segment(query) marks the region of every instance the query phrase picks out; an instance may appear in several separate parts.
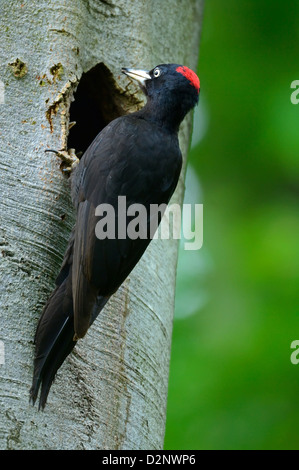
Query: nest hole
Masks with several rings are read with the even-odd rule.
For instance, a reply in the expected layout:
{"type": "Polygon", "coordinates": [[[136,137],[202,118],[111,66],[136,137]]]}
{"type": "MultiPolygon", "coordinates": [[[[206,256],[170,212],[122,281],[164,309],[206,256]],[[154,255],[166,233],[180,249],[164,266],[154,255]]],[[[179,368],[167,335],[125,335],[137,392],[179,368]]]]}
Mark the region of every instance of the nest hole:
{"type": "Polygon", "coordinates": [[[70,122],[77,122],[69,131],[68,142],[68,148],[74,148],[78,156],[82,155],[97,135],[110,121],[126,113],[121,105],[121,96],[115,85],[115,82],[109,69],[102,63],[100,63],[82,75],[80,82],[74,95],[74,100],[70,107],[70,122]]]}

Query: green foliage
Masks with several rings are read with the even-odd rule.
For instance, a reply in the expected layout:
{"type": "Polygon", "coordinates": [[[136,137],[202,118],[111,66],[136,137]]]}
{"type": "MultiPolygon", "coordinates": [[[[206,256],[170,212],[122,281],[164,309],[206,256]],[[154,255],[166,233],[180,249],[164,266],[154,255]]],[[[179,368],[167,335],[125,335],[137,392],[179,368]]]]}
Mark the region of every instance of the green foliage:
{"type": "Polygon", "coordinates": [[[213,0],[206,3],[198,70],[201,82],[201,125],[208,128],[202,139],[191,151],[190,161],[199,178],[202,194],[197,202],[204,204],[204,246],[198,253],[182,251],[179,259],[176,320],[174,325],[165,449],[299,449],[298,425],[299,421],[299,367],[290,362],[290,343],[299,336],[299,106],[291,103],[291,82],[299,79],[298,52],[299,26],[299,4],[295,2],[213,0]]]}

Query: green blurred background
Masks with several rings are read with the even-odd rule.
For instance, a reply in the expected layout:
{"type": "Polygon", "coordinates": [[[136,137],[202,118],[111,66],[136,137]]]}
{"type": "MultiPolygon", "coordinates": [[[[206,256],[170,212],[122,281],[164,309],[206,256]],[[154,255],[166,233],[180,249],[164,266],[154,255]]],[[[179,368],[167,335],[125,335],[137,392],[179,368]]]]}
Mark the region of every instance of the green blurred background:
{"type": "Polygon", "coordinates": [[[177,286],[176,313],[173,334],[165,449],[299,449],[299,367],[290,362],[290,343],[299,336],[299,106],[291,103],[291,82],[299,79],[299,2],[259,0],[206,0],[203,24],[198,72],[201,83],[200,104],[196,111],[193,143],[189,161],[187,200],[204,204],[204,245],[200,251],[180,251],[177,286]]]}

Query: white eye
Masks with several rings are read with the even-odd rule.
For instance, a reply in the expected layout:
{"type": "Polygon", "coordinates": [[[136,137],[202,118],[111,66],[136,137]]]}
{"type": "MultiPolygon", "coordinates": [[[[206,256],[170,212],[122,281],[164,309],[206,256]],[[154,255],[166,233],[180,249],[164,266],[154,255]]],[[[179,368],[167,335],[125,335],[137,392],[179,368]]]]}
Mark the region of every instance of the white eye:
{"type": "Polygon", "coordinates": [[[161,72],[159,68],[156,68],[153,73],[154,77],[156,78],[160,76],[161,74],[161,72]]]}

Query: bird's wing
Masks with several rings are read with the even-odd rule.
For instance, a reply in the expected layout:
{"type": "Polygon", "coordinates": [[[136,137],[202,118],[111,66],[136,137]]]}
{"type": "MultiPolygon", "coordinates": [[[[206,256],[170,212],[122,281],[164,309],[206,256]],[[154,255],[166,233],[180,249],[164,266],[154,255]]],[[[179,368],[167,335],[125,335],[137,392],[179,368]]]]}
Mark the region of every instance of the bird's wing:
{"type": "MultiPolygon", "coordinates": [[[[157,146],[146,126],[142,129],[144,122],[138,123],[138,131],[136,131],[136,122],[128,117],[118,119],[102,131],[85,154],[80,163],[79,173],[75,177],[75,202],[77,202],[77,218],[75,231],[72,264],[72,286],[75,324],[75,330],[78,337],[83,337],[89,327],[92,308],[98,295],[109,296],[118,288],[139,260],[149,243],[150,238],[132,240],[127,236],[123,239],[118,239],[117,230],[117,221],[123,214],[118,213],[118,196],[126,196],[126,206],[139,202],[149,209],[150,203],[167,203],[177,183],[181,167],[181,155],[176,140],[166,139],[164,148],[157,146]],[[96,207],[101,204],[110,204],[115,211],[116,238],[98,239],[95,232],[96,225],[99,219],[95,214],[96,207]]],[[[162,141],[158,135],[157,142],[162,141]]],[[[145,224],[149,223],[148,216],[145,224]]]]}

